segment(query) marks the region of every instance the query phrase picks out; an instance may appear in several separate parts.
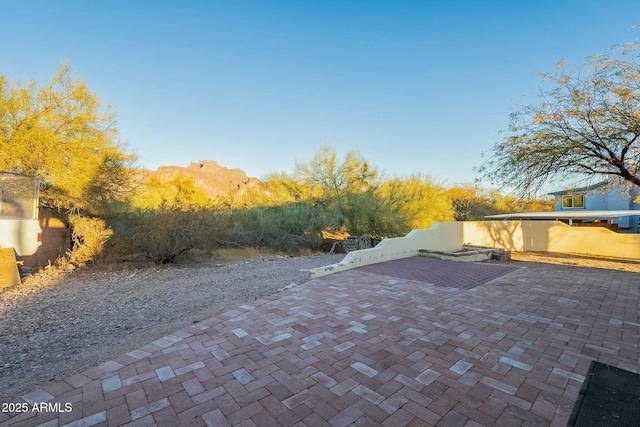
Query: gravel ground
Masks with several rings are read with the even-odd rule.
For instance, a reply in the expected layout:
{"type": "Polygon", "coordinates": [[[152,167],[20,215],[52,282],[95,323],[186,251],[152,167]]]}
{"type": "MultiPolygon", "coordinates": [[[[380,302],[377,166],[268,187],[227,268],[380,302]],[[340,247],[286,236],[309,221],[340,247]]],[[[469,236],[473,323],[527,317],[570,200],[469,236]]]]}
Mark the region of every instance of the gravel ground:
{"type": "Polygon", "coordinates": [[[640,272],[640,261],[631,259],[619,259],[600,257],[573,255],[575,254],[566,254],[539,252],[512,252],[511,256],[514,261],[520,261],[541,263],[566,265],[624,271],[635,272],[640,272]]]}
{"type": "Polygon", "coordinates": [[[299,270],[338,263],[345,255],[314,255],[299,257],[265,256],[250,256],[243,255],[206,263],[111,270],[87,268],[64,274],[43,274],[27,278],[22,285],[0,291],[0,402],[28,393],[50,381],[64,378],[109,360],[177,330],[213,316],[225,310],[273,293],[293,283],[300,284],[308,280],[308,274],[299,270]]]}

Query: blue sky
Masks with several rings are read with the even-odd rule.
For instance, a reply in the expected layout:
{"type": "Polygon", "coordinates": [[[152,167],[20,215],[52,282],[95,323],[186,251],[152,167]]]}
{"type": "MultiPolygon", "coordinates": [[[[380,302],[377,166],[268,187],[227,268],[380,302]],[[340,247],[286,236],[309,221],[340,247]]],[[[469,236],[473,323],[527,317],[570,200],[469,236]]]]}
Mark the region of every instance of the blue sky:
{"type": "Polygon", "coordinates": [[[601,53],[613,44],[636,41],[639,37],[640,5],[638,1],[543,0],[303,1],[71,1],[0,0],[0,35],[3,45],[0,55],[0,72],[13,81],[47,81],[63,62],[117,113],[120,136],[130,152],[138,154],[140,166],[154,169],[162,165],[187,166],[191,161],[214,160],[229,168],[239,167],[259,179],[272,171],[292,171],[296,161],[307,161],[320,146],[330,143],[341,155],[354,148],[388,176],[422,172],[448,185],[473,181],[482,155],[504,136],[510,113],[517,104],[534,102],[540,86],[539,72],[551,71],[564,58],[571,69],[590,55],[601,53]]]}

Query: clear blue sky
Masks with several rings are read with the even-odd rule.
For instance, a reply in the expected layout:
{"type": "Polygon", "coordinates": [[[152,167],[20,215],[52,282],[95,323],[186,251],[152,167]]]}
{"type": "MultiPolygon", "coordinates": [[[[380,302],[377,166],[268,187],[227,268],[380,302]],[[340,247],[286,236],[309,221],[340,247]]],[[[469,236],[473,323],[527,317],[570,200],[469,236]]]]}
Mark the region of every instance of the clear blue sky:
{"type": "Polygon", "coordinates": [[[212,159],[229,168],[238,167],[259,178],[272,171],[292,171],[296,160],[306,161],[322,144],[331,144],[342,154],[354,148],[387,175],[423,172],[449,185],[474,180],[474,168],[482,162],[481,154],[504,136],[510,113],[517,103],[535,101],[541,80],[538,73],[555,70],[556,63],[564,58],[571,69],[590,55],[601,53],[611,45],[639,39],[640,2],[615,0],[377,1],[150,1],[0,0],[0,72],[11,80],[46,82],[63,61],[117,114],[120,137],[139,158],[139,165],[152,169],[162,165],[186,166],[193,161],[212,159]]]}

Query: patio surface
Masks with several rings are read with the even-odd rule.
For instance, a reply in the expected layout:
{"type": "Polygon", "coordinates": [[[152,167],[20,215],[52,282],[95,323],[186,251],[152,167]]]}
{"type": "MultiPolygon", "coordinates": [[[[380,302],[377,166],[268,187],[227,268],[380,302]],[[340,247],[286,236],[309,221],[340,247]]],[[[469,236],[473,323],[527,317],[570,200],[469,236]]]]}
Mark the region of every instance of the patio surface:
{"type": "Polygon", "coordinates": [[[516,262],[484,264],[465,264],[414,257],[326,276],[240,307],[157,340],[106,363],[15,399],[13,403],[27,404],[29,411],[19,414],[0,413],[0,426],[26,425],[117,426],[280,426],[421,426],[566,425],[591,359],[636,372],[638,368],[640,276],[636,273],[569,266],[516,262]],[[48,405],[40,412],[31,409],[45,401],[48,405]]]}

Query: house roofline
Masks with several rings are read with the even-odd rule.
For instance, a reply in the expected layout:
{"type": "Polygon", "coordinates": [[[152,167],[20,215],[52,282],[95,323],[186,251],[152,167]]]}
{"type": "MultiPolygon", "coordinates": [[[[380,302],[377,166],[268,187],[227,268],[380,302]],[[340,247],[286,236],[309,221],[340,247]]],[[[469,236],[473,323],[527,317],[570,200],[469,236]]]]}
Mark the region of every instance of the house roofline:
{"type": "Polygon", "coordinates": [[[587,191],[591,189],[603,186],[608,184],[609,182],[605,180],[594,184],[583,187],[567,189],[553,192],[546,193],[549,195],[560,195],[564,194],[577,193],[587,191]]]}
{"type": "Polygon", "coordinates": [[[490,215],[484,217],[487,219],[498,219],[531,220],[535,219],[542,220],[577,219],[588,219],[592,220],[601,219],[617,219],[628,216],[640,216],[640,210],[584,210],[572,211],[566,210],[564,211],[549,211],[527,212],[506,214],[490,215]]]}

